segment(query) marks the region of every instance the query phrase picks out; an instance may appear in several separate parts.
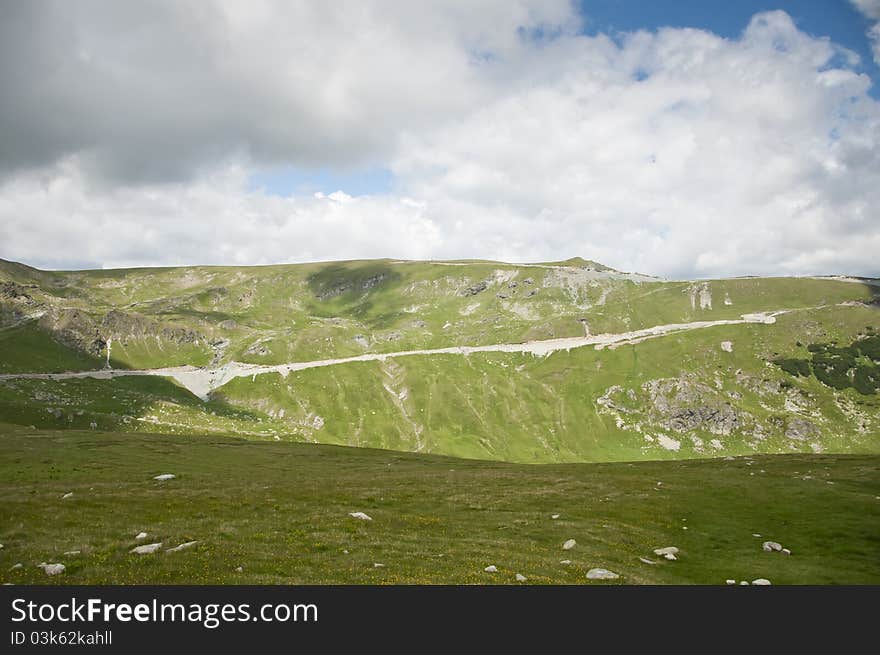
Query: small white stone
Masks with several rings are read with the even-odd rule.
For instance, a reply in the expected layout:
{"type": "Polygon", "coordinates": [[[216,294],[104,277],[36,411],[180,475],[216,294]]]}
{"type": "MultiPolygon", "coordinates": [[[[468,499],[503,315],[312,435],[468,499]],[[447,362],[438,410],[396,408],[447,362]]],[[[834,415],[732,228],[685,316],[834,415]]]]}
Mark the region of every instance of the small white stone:
{"type": "Polygon", "coordinates": [[[767,552],[778,551],[782,551],[782,546],[777,542],[769,541],[765,541],[762,546],[763,550],[767,552]]]}
{"type": "Polygon", "coordinates": [[[151,554],[156,552],[162,546],[162,542],[156,542],[158,543],[153,543],[135,547],[129,552],[136,554],[151,554]]]}
{"type": "Polygon", "coordinates": [[[562,545],[563,550],[569,550],[573,549],[577,545],[575,540],[573,539],[568,539],[568,540],[564,542],[563,547],[562,545]]]}
{"type": "Polygon", "coordinates": [[[24,567],[22,563],[16,563],[8,570],[12,571],[10,570],[16,570],[24,567]]]}
{"type": "Polygon", "coordinates": [[[66,499],[71,497],[73,496],[73,492],[69,492],[62,495],[62,499],[66,499]]]}
{"type": "Polygon", "coordinates": [[[494,573],[498,571],[497,567],[494,565],[490,565],[486,567],[485,566],[484,571],[488,573],[494,573]]]}
{"type": "Polygon", "coordinates": [[[386,566],[382,563],[374,563],[373,566],[375,568],[383,568],[386,566]]]}
{"type": "Polygon", "coordinates": [[[772,584],[769,580],[763,578],[759,578],[754,580],[750,583],[753,585],[760,586],[767,586],[772,584]]]}
{"type": "Polygon", "coordinates": [[[343,554],[349,554],[349,551],[347,549],[343,549],[343,554]]]}
{"type": "Polygon", "coordinates": [[[758,538],[759,538],[763,535],[757,533],[753,533],[752,536],[758,538]]]}
{"type": "Polygon", "coordinates": [[[169,549],[165,552],[177,552],[190,547],[198,543],[198,541],[192,541],[183,543],[175,547],[169,549]]]}
{"type": "Polygon", "coordinates": [[[243,567],[241,566],[237,566],[239,567],[236,567],[235,571],[239,573],[243,572],[243,567]]]}
{"type": "Polygon", "coordinates": [[[569,560],[565,559],[567,560],[562,560],[561,559],[560,564],[565,565],[569,565],[571,564],[571,560],[569,560]]]}
{"type": "Polygon", "coordinates": [[[372,518],[363,512],[358,511],[349,513],[349,516],[361,520],[372,521],[372,518]]]}
{"type": "Polygon", "coordinates": [[[727,585],[734,585],[736,584],[736,580],[732,579],[727,579],[726,582],[727,585]]]}
{"type": "Polygon", "coordinates": [[[653,565],[654,565],[658,563],[654,561],[643,557],[639,557],[640,561],[646,564],[653,565]]]}
{"type": "Polygon", "coordinates": [[[665,557],[668,559],[676,559],[676,555],[678,554],[679,550],[676,546],[669,546],[667,547],[658,548],[653,551],[656,555],[665,557]]]}
{"type": "Polygon", "coordinates": [[[591,568],[586,575],[587,579],[594,580],[605,580],[616,579],[620,577],[619,575],[609,570],[602,568],[591,568]]]}
{"type": "Polygon", "coordinates": [[[58,563],[50,563],[48,564],[44,562],[38,565],[39,568],[42,568],[47,575],[52,576],[60,574],[64,572],[66,568],[65,565],[58,563]]]}
{"type": "Polygon", "coordinates": [[[75,556],[80,554],[82,552],[79,550],[70,550],[72,551],[67,551],[62,554],[65,556],[75,556]]]}
{"type": "Polygon", "coordinates": [[[555,520],[560,518],[560,515],[558,514],[553,514],[552,516],[551,514],[551,519],[555,520]]]}
{"type": "Polygon", "coordinates": [[[749,586],[749,582],[747,581],[742,581],[738,584],[741,586],[749,586]]]}
{"type": "Polygon", "coordinates": [[[155,475],[153,479],[159,481],[165,481],[175,479],[176,476],[173,474],[168,473],[164,474],[161,474],[156,476],[155,475]]]}
{"type": "Polygon", "coordinates": [[[148,534],[145,532],[139,532],[135,537],[136,540],[141,540],[147,538],[148,534]]]}
{"type": "Polygon", "coordinates": [[[682,526],[683,531],[684,530],[688,530],[689,528],[686,526],[682,526]]]}
{"type": "Polygon", "coordinates": [[[782,553],[787,555],[791,555],[791,550],[787,548],[783,548],[781,551],[782,553]]]}
{"type": "Polygon", "coordinates": [[[524,575],[517,573],[515,576],[516,581],[520,582],[524,582],[528,580],[527,579],[524,575]]]}

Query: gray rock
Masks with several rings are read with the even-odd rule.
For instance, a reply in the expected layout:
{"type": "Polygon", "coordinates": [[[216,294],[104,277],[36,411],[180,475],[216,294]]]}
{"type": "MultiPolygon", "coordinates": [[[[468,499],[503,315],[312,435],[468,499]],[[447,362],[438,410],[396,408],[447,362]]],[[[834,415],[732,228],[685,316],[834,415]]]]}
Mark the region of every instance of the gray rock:
{"type": "Polygon", "coordinates": [[[607,580],[616,579],[620,577],[618,574],[603,568],[591,568],[586,575],[587,579],[594,580],[607,580]]]}
{"type": "Polygon", "coordinates": [[[811,422],[805,419],[798,417],[793,417],[788,420],[785,432],[786,437],[793,440],[802,441],[814,438],[819,436],[820,432],[819,428],[811,422]]]}
{"type": "Polygon", "coordinates": [[[60,574],[64,572],[66,568],[64,564],[58,563],[46,563],[45,562],[38,564],[38,567],[43,569],[46,575],[52,576],[60,574]]]}
{"type": "Polygon", "coordinates": [[[486,290],[488,285],[486,281],[482,281],[469,287],[462,291],[461,295],[467,297],[476,295],[481,292],[486,290]]]}
{"type": "Polygon", "coordinates": [[[672,561],[677,559],[677,554],[679,553],[679,549],[674,546],[669,546],[667,547],[659,548],[652,551],[657,555],[662,556],[668,560],[672,561]]]}

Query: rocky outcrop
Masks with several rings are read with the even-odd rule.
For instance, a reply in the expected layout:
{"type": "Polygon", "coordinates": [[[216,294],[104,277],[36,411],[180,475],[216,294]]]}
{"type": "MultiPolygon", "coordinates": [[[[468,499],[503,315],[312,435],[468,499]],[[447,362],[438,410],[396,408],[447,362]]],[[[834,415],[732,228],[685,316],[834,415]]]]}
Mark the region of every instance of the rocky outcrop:
{"type": "Polygon", "coordinates": [[[164,324],[136,313],[129,313],[113,310],[103,317],[100,327],[101,333],[106,337],[120,338],[133,337],[157,336],[164,340],[179,344],[197,344],[206,340],[204,335],[194,329],[164,324]]]}
{"type": "Polygon", "coordinates": [[[106,347],[106,342],[101,333],[98,326],[91,316],[78,309],[62,309],[52,308],[41,317],[39,323],[40,327],[50,332],[57,341],[71,348],[95,355],[99,355],[106,347]]]}
{"type": "Polygon", "coordinates": [[[386,273],[382,272],[358,280],[352,279],[342,279],[335,281],[325,289],[316,293],[316,299],[323,301],[339,296],[347,292],[358,289],[362,291],[368,291],[374,288],[386,280],[390,276],[386,273]]]}
{"type": "Polygon", "coordinates": [[[476,295],[487,289],[488,285],[487,281],[482,281],[474,285],[468,287],[464,289],[461,293],[462,296],[467,297],[476,295]]]}
{"type": "Polygon", "coordinates": [[[642,386],[650,401],[650,413],[655,420],[668,429],[678,432],[687,432],[698,429],[705,430],[714,434],[727,435],[741,427],[740,418],[732,405],[720,398],[717,390],[697,381],[694,375],[683,374],[677,378],[653,380],[642,386]]]}
{"type": "Polygon", "coordinates": [[[23,286],[11,281],[0,282],[0,301],[5,302],[10,302],[25,305],[35,305],[36,302],[23,286]]]}
{"type": "Polygon", "coordinates": [[[719,407],[707,405],[700,405],[695,407],[685,407],[673,411],[671,416],[665,421],[664,426],[678,432],[686,432],[697,429],[704,429],[715,434],[728,435],[739,427],[739,419],[737,415],[729,405],[723,405],[719,407]]]}
{"type": "Polygon", "coordinates": [[[815,424],[808,420],[798,417],[796,417],[789,420],[785,429],[785,436],[790,439],[798,441],[805,441],[814,438],[820,434],[820,430],[815,424]]]}

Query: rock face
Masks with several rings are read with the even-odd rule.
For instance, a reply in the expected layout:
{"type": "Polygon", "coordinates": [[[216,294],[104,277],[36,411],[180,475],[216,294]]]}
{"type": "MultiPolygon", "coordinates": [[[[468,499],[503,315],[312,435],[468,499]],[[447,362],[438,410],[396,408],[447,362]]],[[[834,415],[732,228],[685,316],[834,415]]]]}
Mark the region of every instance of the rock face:
{"type": "Polygon", "coordinates": [[[476,295],[481,292],[486,290],[488,286],[487,281],[481,281],[481,282],[466,288],[461,293],[462,296],[467,297],[476,295]]]}
{"type": "Polygon", "coordinates": [[[112,310],[102,318],[100,329],[102,334],[120,338],[133,337],[158,336],[163,340],[179,344],[195,344],[206,340],[204,335],[194,330],[177,326],[164,325],[145,316],[134,313],[112,310]]]}
{"type": "Polygon", "coordinates": [[[329,284],[322,290],[316,293],[315,296],[318,300],[325,301],[351,291],[369,291],[383,282],[390,276],[387,273],[381,272],[360,279],[350,278],[342,278],[335,280],[329,284]]]}
{"type": "Polygon", "coordinates": [[[99,321],[80,309],[48,307],[39,320],[39,326],[51,333],[56,340],[67,346],[97,357],[106,351],[108,339],[121,340],[124,344],[127,339],[158,338],[164,341],[180,345],[187,344],[197,344],[208,341],[204,335],[193,329],[165,324],[137,313],[111,310],[99,321]]]}
{"type": "Polygon", "coordinates": [[[728,435],[739,427],[739,417],[730,404],[720,399],[717,391],[699,382],[690,374],[683,374],[677,378],[653,380],[642,386],[649,396],[653,413],[662,426],[677,432],[686,432],[697,429],[706,430],[714,434],[728,435]]]}
{"type": "Polygon", "coordinates": [[[818,427],[808,420],[799,417],[789,418],[785,431],[785,436],[790,439],[799,441],[803,441],[814,438],[819,435],[820,431],[818,427]]]}
{"type": "MultiPolygon", "coordinates": [[[[619,385],[612,385],[597,401],[601,411],[615,415],[618,427],[643,432],[649,426],[679,433],[702,431],[725,436],[742,429],[747,415],[733,406],[721,391],[702,382],[692,373],[682,373],[679,377],[654,379],[642,384],[638,391],[625,389],[619,385]]],[[[668,443],[660,443],[668,449],[677,450],[668,443]]]]}
{"type": "Polygon", "coordinates": [[[0,283],[0,300],[29,306],[37,303],[23,286],[12,281],[4,281],[0,283]]]}

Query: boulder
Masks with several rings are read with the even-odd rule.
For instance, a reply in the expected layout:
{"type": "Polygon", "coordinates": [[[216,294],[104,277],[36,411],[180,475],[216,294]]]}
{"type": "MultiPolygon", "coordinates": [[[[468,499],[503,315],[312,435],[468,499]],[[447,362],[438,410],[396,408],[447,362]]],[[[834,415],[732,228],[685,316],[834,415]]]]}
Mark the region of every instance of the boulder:
{"type": "Polygon", "coordinates": [[[616,579],[620,577],[619,575],[609,570],[602,568],[591,568],[586,575],[587,579],[594,580],[607,580],[616,579]]]}

